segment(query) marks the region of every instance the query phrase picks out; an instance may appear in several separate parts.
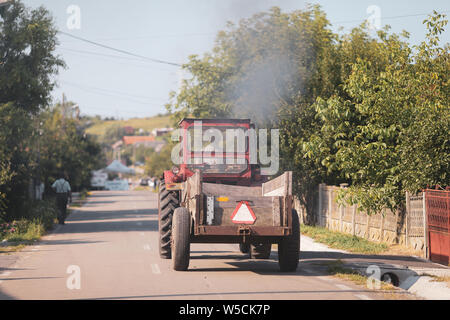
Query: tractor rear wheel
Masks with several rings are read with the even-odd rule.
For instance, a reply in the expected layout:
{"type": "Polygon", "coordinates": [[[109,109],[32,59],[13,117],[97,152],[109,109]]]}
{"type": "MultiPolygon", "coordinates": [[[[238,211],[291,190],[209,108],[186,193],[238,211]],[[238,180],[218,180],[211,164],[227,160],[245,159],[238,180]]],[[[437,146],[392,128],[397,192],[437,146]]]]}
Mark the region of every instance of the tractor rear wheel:
{"type": "Polygon", "coordinates": [[[175,191],[167,191],[165,185],[164,180],[161,180],[159,187],[158,208],[159,217],[158,221],[159,229],[159,251],[161,259],[171,259],[171,244],[172,222],[173,212],[179,205],[178,193],[175,191]]]}
{"type": "Polygon", "coordinates": [[[188,210],[184,207],[180,207],[175,209],[173,217],[172,226],[172,266],[174,270],[179,271],[185,271],[188,269],[190,257],[190,215],[188,210]]]}
{"type": "Polygon", "coordinates": [[[253,259],[267,259],[270,257],[271,249],[271,243],[262,243],[260,244],[251,244],[250,247],[250,257],[253,259]]]}
{"type": "Polygon", "coordinates": [[[278,249],[279,263],[280,271],[285,272],[292,272],[296,271],[298,264],[299,260],[300,246],[300,229],[299,218],[296,210],[292,210],[292,234],[284,238],[280,241],[278,245],[278,249]]]}

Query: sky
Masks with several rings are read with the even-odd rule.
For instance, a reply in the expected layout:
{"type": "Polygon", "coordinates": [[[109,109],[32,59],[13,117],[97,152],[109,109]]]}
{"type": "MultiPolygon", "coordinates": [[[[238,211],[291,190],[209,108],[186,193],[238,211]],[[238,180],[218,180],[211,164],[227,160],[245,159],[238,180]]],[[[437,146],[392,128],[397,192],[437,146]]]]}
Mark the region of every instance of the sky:
{"type": "MultiPolygon", "coordinates": [[[[185,63],[192,54],[202,55],[213,48],[217,31],[224,30],[228,21],[237,22],[258,12],[277,6],[285,12],[306,8],[307,3],[319,3],[336,31],[343,26],[343,32],[348,31],[370,17],[379,14],[381,25],[389,24],[394,32],[408,31],[411,35],[410,43],[419,44],[425,38],[425,29],[422,22],[433,10],[450,14],[450,2],[442,0],[419,1],[365,0],[354,1],[346,0],[305,1],[299,0],[142,0],[123,1],[117,0],[22,0],[29,7],[45,6],[51,13],[60,32],[57,53],[66,61],[67,68],[61,70],[56,78],[58,86],[52,94],[55,102],[61,101],[63,93],[69,100],[78,104],[82,114],[125,119],[136,117],[148,117],[167,112],[164,106],[168,101],[170,92],[178,89],[183,74],[179,66],[153,61],[157,60],[177,64],[185,63]],[[137,55],[132,56],[73,38],[68,35],[82,38],[137,55]]],[[[449,43],[449,31],[441,35],[442,43],[449,43]]]]}

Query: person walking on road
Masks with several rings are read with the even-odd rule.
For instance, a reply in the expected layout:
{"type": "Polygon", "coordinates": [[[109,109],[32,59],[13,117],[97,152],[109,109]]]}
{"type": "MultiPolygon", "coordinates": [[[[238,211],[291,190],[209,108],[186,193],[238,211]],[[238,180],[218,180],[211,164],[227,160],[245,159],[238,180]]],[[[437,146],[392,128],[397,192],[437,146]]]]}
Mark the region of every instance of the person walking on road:
{"type": "Polygon", "coordinates": [[[67,206],[69,198],[71,198],[71,188],[69,182],[64,179],[64,174],[60,174],[58,179],[53,183],[52,188],[56,193],[57,197],[56,197],[58,213],[58,220],[59,224],[63,225],[66,218],[67,212],[67,206]]]}

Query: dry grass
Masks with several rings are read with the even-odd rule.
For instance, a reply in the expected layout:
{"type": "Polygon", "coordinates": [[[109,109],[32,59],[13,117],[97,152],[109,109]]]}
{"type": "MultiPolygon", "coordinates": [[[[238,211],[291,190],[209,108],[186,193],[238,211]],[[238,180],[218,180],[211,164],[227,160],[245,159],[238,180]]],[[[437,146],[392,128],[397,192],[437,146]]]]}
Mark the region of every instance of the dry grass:
{"type": "Polygon", "coordinates": [[[148,186],[140,186],[140,185],[136,187],[132,190],[135,191],[149,191],[152,189],[148,186]]]}
{"type": "Polygon", "coordinates": [[[118,124],[122,126],[130,126],[137,129],[142,128],[143,130],[150,131],[156,128],[163,128],[171,125],[171,120],[170,116],[160,116],[162,117],[154,116],[156,117],[142,118],[135,118],[127,120],[102,121],[95,124],[86,130],[87,134],[100,135],[100,136],[104,135],[107,129],[112,126],[118,124]]]}
{"type": "Polygon", "coordinates": [[[377,255],[388,255],[411,256],[422,257],[423,252],[412,249],[399,244],[390,244],[370,241],[366,239],[348,234],[330,230],[322,227],[302,225],[301,228],[301,233],[312,238],[316,241],[324,244],[332,248],[343,250],[353,253],[377,255]]]}
{"type": "Polygon", "coordinates": [[[380,254],[386,255],[390,255],[409,256],[414,256],[421,257],[423,253],[422,251],[415,250],[411,248],[409,248],[399,244],[391,244],[393,245],[389,245],[388,249],[380,254]]]}
{"type": "MultiPolygon", "coordinates": [[[[340,260],[335,260],[326,264],[328,267],[328,272],[332,275],[336,277],[344,280],[348,280],[356,284],[364,287],[368,287],[367,285],[368,277],[352,269],[345,267],[343,262],[340,260]]],[[[391,284],[381,281],[380,282],[380,287],[372,290],[390,291],[394,291],[399,290],[391,284]]]]}
{"type": "Polygon", "coordinates": [[[450,289],[450,276],[444,276],[440,277],[436,276],[432,276],[433,280],[430,281],[439,282],[445,282],[450,289]]]}
{"type": "Polygon", "coordinates": [[[13,245],[9,246],[9,245],[4,247],[0,247],[0,254],[10,254],[19,251],[25,247],[26,245],[22,243],[22,244],[13,245]]]}
{"type": "Polygon", "coordinates": [[[365,254],[379,254],[386,251],[388,249],[388,245],[384,243],[378,243],[372,242],[366,239],[348,234],[330,230],[322,227],[302,225],[301,228],[301,233],[320,243],[327,245],[331,248],[343,250],[354,253],[365,254]]]}

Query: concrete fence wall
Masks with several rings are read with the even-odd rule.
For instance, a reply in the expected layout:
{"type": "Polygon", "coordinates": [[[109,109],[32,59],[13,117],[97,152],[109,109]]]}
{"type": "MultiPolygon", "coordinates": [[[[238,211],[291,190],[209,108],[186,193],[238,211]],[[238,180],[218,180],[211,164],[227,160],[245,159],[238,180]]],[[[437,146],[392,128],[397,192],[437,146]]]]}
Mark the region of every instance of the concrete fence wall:
{"type": "MultiPolygon", "coordinates": [[[[375,215],[369,215],[359,210],[356,205],[350,206],[344,205],[340,205],[335,201],[340,188],[335,186],[328,186],[321,184],[319,189],[315,215],[318,225],[332,230],[350,234],[373,241],[394,244],[400,244],[421,252],[423,257],[427,257],[425,212],[424,208],[423,195],[415,196],[406,195],[407,199],[407,207],[406,214],[394,213],[387,209],[375,215]]],[[[294,207],[298,212],[302,222],[306,215],[305,210],[300,204],[299,200],[294,200],[294,207]]]]}

